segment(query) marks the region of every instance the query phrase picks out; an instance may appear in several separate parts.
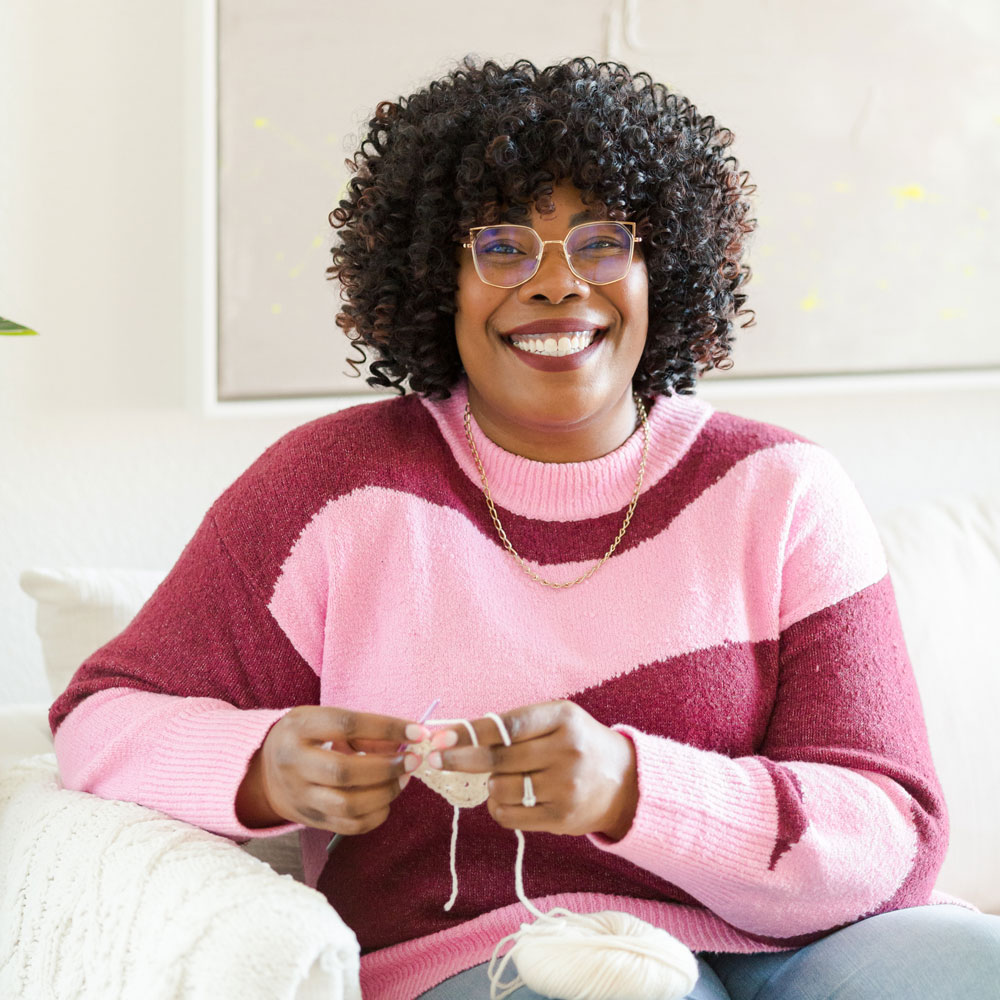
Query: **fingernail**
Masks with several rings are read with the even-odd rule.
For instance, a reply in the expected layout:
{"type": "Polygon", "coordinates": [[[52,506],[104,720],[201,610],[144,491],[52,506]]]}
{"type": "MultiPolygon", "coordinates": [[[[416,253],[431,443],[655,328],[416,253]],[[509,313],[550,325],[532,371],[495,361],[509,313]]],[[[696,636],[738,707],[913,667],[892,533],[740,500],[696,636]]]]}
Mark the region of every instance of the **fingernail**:
{"type": "Polygon", "coordinates": [[[398,778],[400,788],[404,789],[411,779],[412,775],[406,774],[398,778]]]}
{"type": "Polygon", "coordinates": [[[434,750],[426,759],[429,767],[437,769],[441,769],[443,765],[442,762],[442,758],[440,753],[434,750]]]}
{"type": "Polygon", "coordinates": [[[431,738],[431,746],[436,749],[446,749],[455,746],[458,741],[458,735],[456,731],[452,730],[443,730],[434,734],[431,738]]]}
{"type": "Polygon", "coordinates": [[[425,726],[418,724],[407,724],[405,731],[406,739],[410,742],[415,743],[422,742],[430,737],[431,731],[425,726]]]}
{"type": "Polygon", "coordinates": [[[407,753],[404,759],[404,770],[407,772],[411,772],[417,769],[420,765],[421,759],[417,754],[407,753]]]}

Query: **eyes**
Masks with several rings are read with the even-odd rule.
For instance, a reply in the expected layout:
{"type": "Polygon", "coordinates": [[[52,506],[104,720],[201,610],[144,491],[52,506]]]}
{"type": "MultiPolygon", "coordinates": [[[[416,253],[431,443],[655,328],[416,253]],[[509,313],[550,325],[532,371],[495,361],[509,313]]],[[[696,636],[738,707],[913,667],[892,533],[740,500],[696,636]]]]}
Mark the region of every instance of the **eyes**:
{"type": "Polygon", "coordinates": [[[521,254],[525,252],[524,249],[508,241],[497,240],[480,247],[479,253],[493,253],[500,254],[504,253],[511,254],[521,254]]]}
{"type": "MultiPolygon", "coordinates": [[[[500,238],[490,241],[484,241],[476,250],[481,254],[537,255],[537,248],[525,246],[524,241],[500,238]]],[[[603,250],[622,252],[628,252],[627,242],[600,235],[573,247],[572,253],[599,252],[603,250]]]]}

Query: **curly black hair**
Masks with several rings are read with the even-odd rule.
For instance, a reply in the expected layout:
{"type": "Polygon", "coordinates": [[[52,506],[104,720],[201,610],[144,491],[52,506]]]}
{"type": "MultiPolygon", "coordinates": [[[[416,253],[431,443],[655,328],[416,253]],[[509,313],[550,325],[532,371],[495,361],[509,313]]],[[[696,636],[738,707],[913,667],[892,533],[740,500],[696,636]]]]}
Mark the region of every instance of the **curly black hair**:
{"type": "MultiPolygon", "coordinates": [[[[366,361],[371,350],[369,385],[413,391],[430,398],[445,399],[464,372],[455,339],[456,243],[466,240],[469,228],[537,210],[548,213],[554,183],[570,179],[587,204],[604,203],[609,218],[635,220],[648,273],[649,319],[646,345],[632,384],[641,395],[691,393],[702,371],[729,367],[734,318],[746,315],[745,328],[755,321],[741,290],[752,272],[740,259],[756,221],[749,217],[752,183],[727,150],[734,135],[644,72],[634,74],[621,64],[576,57],[540,70],[526,59],[507,67],[467,56],[452,72],[406,98],[380,103],[357,153],[347,163],[353,172],[344,197],[328,218],[340,234],[327,275],[340,281],[343,304],[336,320],[366,361]]],[[[357,376],[358,361],[348,359],[357,376]]]]}

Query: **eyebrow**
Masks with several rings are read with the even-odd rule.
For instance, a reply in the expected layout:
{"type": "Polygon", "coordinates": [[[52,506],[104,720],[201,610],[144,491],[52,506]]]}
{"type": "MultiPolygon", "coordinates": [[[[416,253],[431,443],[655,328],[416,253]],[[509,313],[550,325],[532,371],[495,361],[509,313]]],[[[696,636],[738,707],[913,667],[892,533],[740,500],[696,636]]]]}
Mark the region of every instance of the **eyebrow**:
{"type": "MultiPolygon", "coordinates": [[[[591,210],[586,209],[572,215],[569,220],[570,227],[591,221],[604,221],[604,216],[591,210]]],[[[514,214],[508,210],[503,213],[500,221],[510,222],[514,214]]]]}

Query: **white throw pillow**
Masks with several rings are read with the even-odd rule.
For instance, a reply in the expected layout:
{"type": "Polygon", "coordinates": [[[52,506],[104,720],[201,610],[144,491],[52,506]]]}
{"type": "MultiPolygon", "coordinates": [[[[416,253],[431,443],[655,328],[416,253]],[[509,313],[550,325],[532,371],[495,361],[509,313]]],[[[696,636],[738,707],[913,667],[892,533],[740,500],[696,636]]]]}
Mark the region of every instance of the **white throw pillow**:
{"type": "Polygon", "coordinates": [[[20,588],[37,601],[36,630],[41,641],[46,672],[53,698],[58,697],[66,688],[72,676],[85,659],[117,635],[129,623],[167,574],[162,571],[81,568],[51,569],[37,568],[23,571],[20,577],[20,588]]]}
{"type": "Polygon", "coordinates": [[[1000,802],[995,793],[1000,786],[1000,764],[994,739],[997,709],[1000,704],[1000,655],[994,630],[1000,605],[1000,498],[969,498],[921,504],[891,512],[877,523],[885,547],[907,645],[920,692],[934,762],[948,805],[951,824],[950,847],[936,887],[973,902],[985,911],[1000,913],[1000,802]]]}

